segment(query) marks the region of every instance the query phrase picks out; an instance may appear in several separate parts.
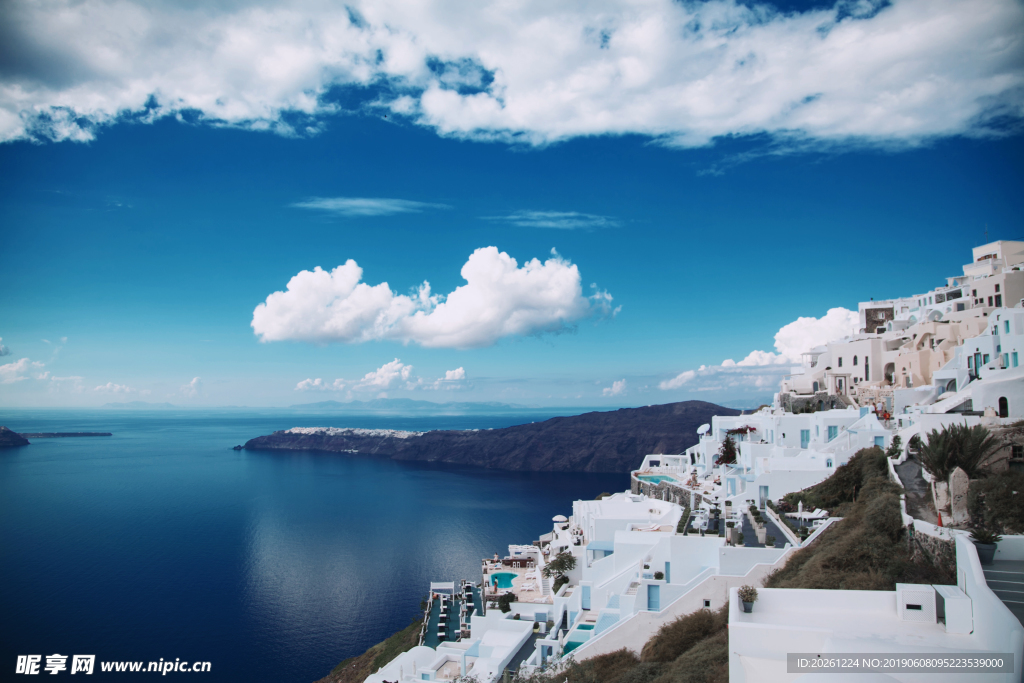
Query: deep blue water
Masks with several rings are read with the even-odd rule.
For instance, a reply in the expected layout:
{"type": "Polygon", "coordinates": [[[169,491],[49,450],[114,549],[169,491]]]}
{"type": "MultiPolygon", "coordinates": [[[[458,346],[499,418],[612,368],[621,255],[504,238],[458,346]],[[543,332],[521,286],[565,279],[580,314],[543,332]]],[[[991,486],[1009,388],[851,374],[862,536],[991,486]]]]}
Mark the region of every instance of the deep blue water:
{"type": "MultiPolygon", "coordinates": [[[[527,543],[549,530],[552,515],[570,513],[571,501],[628,487],[627,475],[524,474],[396,463],[346,455],[233,451],[230,447],[258,435],[293,426],[349,426],[409,429],[501,427],[542,418],[506,416],[429,417],[335,417],[230,413],[0,410],[0,423],[17,431],[111,431],[113,437],[37,439],[28,447],[0,450],[0,672],[0,680],[11,680],[18,654],[95,654],[99,660],[207,660],[213,664],[203,681],[310,682],[324,676],[339,662],[409,624],[430,581],[480,579],[480,558],[504,551],[509,543],[527,543]]],[[[152,679],[154,674],[97,674],[86,680],[152,679]]]]}

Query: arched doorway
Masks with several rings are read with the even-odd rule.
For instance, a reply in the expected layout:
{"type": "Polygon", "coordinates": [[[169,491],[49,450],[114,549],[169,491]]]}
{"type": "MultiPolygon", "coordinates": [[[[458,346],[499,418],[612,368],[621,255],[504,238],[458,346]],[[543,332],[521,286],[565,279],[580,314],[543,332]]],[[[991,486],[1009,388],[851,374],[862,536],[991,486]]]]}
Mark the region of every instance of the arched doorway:
{"type": "Polygon", "coordinates": [[[1009,417],[1008,402],[1007,397],[1000,397],[998,401],[998,406],[999,416],[1003,418],[1009,417]]]}
{"type": "Polygon", "coordinates": [[[885,365],[884,372],[884,379],[890,386],[893,382],[895,370],[895,366],[894,363],[889,363],[885,365]]]}

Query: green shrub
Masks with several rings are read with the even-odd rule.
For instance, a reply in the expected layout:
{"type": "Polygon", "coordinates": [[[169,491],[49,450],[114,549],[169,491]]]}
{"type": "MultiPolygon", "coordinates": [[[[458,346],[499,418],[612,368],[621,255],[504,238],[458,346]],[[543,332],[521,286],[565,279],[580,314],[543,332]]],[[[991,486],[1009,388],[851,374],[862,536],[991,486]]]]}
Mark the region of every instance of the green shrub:
{"type": "Polygon", "coordinates": [[[724,628],[727,618],[727,613],[725,609],[714,612],[707,609],[703,609],[681,617],[662,626],[656,634],[645,644],[639,659],[644,662],[671,662],[694,646],[702,639],[724,628]]]}

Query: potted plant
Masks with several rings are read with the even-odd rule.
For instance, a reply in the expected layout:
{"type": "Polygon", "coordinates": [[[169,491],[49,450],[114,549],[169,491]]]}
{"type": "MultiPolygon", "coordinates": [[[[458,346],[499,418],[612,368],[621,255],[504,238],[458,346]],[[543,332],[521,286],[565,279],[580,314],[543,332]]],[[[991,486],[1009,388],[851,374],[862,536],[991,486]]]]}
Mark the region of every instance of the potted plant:
{"type": "Polygon", "coordinates": [[[738,595],[743,605],[743,609],[746,614],[752,612],[753,603],[757,601],[758,597],[757,591],[753,586],[745,585],[738,589],[738,595]]]}
{"type": "Polygon", "coordinates": [[[664,573],[660,571],[655,571],[653,576],[655,580],[660,580],[664,579],[664,573]]]}
{"type": "Polygon", "coordinates": [[[997,545],[1003,538],[994,532],[986,529],[976,529],[971,532],[971,538],[976,547],[981,564],[992,564],[997,545]]]}
{"type": "Polygon", "coordinates": [[[775,537],[771,535],[766,535],[765,540],[765,547],[775,548],[775,537]]]}

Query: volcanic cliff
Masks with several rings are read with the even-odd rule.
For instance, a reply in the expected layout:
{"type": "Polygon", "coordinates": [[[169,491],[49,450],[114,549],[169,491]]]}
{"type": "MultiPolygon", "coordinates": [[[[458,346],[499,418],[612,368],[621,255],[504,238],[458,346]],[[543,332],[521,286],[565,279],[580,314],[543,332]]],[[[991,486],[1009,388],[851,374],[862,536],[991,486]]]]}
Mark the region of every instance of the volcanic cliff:
{"type": "Polygon", "coordinates": [[[298,450],[346,452],[398,460],[432,462],[521,471],[564,471],[625,473],[639,466],[645,455],[656,453],[680,453],[697,441],[696,429],[715,415],[738,415],[740,411],[701,401],[688,401],[676,403],[552,418],[545,421],[492,430],[441,430],[425,432],[323,428],[297,428],[251,439],[244,446],[246,450],[298,450]]]}

